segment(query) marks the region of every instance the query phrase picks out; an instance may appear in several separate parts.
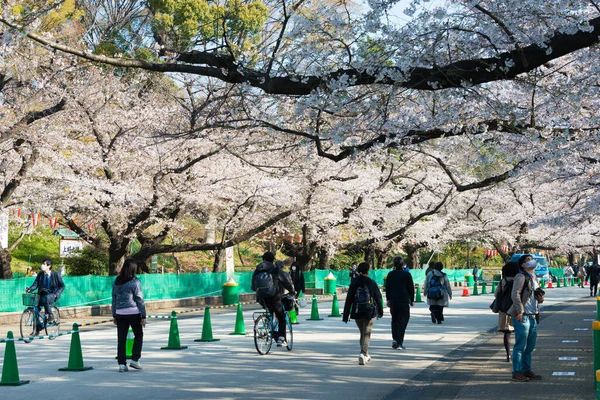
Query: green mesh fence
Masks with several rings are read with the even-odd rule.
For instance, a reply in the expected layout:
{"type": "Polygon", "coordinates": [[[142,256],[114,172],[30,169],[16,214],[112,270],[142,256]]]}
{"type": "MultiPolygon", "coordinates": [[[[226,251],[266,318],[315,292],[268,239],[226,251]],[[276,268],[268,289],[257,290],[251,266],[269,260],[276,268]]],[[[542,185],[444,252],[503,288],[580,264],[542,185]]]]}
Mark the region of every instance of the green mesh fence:
{"type": "MultiPolygon", "coordinates": [[[[226,280],[226,272],[219,273],[169,274],[144,274],[138,276],[142,284],[144,296],[147,301],[207,296],[217,296],[222,294],[222,287],[226,280]]],[[[64,277],[65,289],[58,304],[63,307],[102,305],[111,303],[112,284],[115,278],[106,276],[89,276],[64,277]]],[[[9,280],[0,280],[0,312],[20,311],[24,308],[21,295],[34,281],[34,277],[28,277],[9,280]]],[[[348,287],[350,283],[349,270],[316,270],[304,273],[307,288],[324,289],[324,279],[331,272],[336,279],[336,286],[348,287]]],[[[234,278],[239,285],[239,293],[251,293],[251,280],[253,272],[234,273],[234,278]]],[[[384,285],[384,278],[389,273],[391,269],[377,269],[369,271],[369,276],[380,285],[384,285]]],[[[468,270],[445,270],[451,282],[463,282],[468,270]]],[[[422,284],[425,279],[424,270],[410,270],[416,284],[422,284]]]]}

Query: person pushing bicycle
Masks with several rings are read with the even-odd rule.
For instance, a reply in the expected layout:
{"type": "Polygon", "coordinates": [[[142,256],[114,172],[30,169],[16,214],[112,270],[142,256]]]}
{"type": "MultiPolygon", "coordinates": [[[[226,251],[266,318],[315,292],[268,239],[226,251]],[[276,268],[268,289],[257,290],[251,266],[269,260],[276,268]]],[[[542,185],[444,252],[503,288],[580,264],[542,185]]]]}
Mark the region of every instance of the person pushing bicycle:
{"type": "Polygon", "coordinates": [[[64,283],[60,275],[54,271],[52,271],[52,260],[46,257],[41,264],[41,273],[37,274],[33,284],[25,290],[28,293],[38,289],[39,299],[39,306],[44,308],[47,318],[47,323],[52,323],[55,319],[50,306],[59,299],[64,289],[64,283]]]}
{"type": "Polygon", "coordinates": [[[256,292],[257,296],[257,301],[276,316],[278,320],[278,331],[277,346],[282,348],[286,343],[286,322],[285,315],[282,303],[282,292],[285,288],[291,295],[295,294],[294,288],[289,275],[285,276],[281,270],[273,263],[275,258],[273,252],[265,252],[262,257],[262,261],[256,268],[253,274],[252,281],[252,290],[256,292]]]}

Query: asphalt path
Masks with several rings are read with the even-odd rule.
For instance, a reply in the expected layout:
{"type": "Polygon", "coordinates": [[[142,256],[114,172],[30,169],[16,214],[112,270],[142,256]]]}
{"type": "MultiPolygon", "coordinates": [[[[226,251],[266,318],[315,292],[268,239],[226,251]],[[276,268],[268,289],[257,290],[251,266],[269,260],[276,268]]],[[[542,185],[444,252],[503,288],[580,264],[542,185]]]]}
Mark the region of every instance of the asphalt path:
{"type": "MultiPolygon", "coordinates": [[[[160,350],[168,344],[169,319],[151,319],[146,326],[142,359],[143,370],[119,373],[116,361],[116,329],[111,323],[81,328],[81,342],[84,364],[94,370],[79,372],[62,372],[57,370],[68,365],[71,336],[63,336],[53,340],[35,340],[31,343],[15,342],[20,378],[32,381],[19,387],[0,387],[0,399],[29,399],[41,396],[47,399],[96,399],[119,398],[142,399],[331,399],[335,400],[401,398],[399,390],[418,379],[467,344],[488,343],[480,338],[492,335],[497,322],[497,315],[489,311],[492,295],[461,297],[462,288],[453,288],[455,297],[445,312],[446,321],[443,325],[432,324],[426,303],[417,303],[412,309],[405,341],[406,350],[391,349],[390,319],[388,308],[382,319],[376,321],[369,351],[373,359],[368,365],[358,366],[359,344],[358,330],[353,321],[344,324],[339,317],[328,317],[331,311],[331,300],[319,299],[319,313],[323,321],[309,321],[311,304],[300,310],[299,325],[294,325],[294,346],[292,352],[274,345],[269,355],[261,356],[255,351],[252,333],[252,314],[257,306],[245,306],[244,313],[246,336],[233,336],[236,313],[235,308],[211,311],[213,337],[221,340],[207,343],[193,341],[202,337],[203,313],[181,314],[178,320],[181,344],[189,348],[182,350],[160,350]]],[[[552,308],[560,304],[576,304],[581,301],[591,302],[587,290],[569,287],[548,290],[544,307],[552,308]]],[[[496,375],[505,374],[498,382],[498,391],[511,380],[509,362],[496,375]]],[[[2,337],[11,328],[18,337],[17,326],[0,326],[2,337]]],[[[64,330],[69,329],[74,321],[63,321],[64,330]]],[[[5,344],[0,344],[0,355],[3,360],[5,344]]],[[[344,308],[340,299],[339,309],[344,308]]]]}

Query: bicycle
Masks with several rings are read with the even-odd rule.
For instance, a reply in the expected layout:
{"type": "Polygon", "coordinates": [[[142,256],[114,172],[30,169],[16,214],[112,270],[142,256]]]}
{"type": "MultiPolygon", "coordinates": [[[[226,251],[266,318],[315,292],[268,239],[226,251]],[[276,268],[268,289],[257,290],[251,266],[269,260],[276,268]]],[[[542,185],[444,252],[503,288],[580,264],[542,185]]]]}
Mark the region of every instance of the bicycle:
{"type": "MultiPolygon", "coordinates": [[[[278,320],[273,313],[269,311],[261,301],[261,305],[266,309],[253,313],[254,327],[254,341],[257,352],[261,355],[266,355],[270,351],[273,342],[278,336],[278,320]]],[[[293,347],[293,331],[288,312],[284,309],[286,324],[286,347],[288,351],[291,351],[293,347]]]]}
{"type": "Polygon", "coordinates": [[[60,315],[59,310],[55,305],[56,303],[50,306],[52,313],[54,316],[54,321],[48,323],[44,308],[39,306],[39,294],[29,293],[22,293],[23,305],[26,307],[21,316],[20,323],[20,329],[21,337],[25,343],[31,342],[36,333],[43,331],[48,335],[55,335],[53,336],[48,336],[51,341],[56,338],[60,330],[60,315]]]}

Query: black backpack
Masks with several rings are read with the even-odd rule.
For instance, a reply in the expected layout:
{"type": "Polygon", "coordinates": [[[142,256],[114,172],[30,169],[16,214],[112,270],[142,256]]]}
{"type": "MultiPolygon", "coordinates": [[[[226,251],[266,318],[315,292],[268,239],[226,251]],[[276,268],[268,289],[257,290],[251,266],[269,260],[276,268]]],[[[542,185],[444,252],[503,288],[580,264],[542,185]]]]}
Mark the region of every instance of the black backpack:
{"type": "Polygon", "coordinates": [[[513,303],[511,293],[512,295],[512,291],[514,284],[514,280],[506,282],[506,286],[503,286],[498,298],[496,299],[497,307],[498,311],[508,312],[513,303]]]}
{"type": "Polygon", "coordinates": [[[368,315],[372,311],[373,307],[373,300],[369,289],[366,283],[358,287],[354,297],[353,308],[355,315],[368,315]]]}
{"type": "Polygon", "coordinates": [[[432,277],[429,283],[428,294],[427,292],[427,297],[432,300],[439,300],[443,298],[444,296],[444,291],[443,287],[441,283],[440,277],[436,276],[437,275],[432,274],[432,277]]]}
{"type": "Polygon", "coordinates": [[[254,287],[258,298],[261,299],[270,298],[276,295],[276,288],[274,283],[272,274],[270,270],[264,270],[257,273],[254,277],[254,287]]]}

